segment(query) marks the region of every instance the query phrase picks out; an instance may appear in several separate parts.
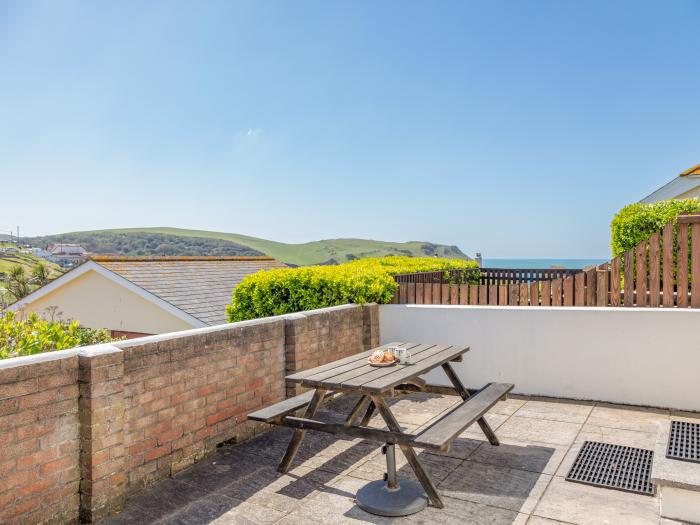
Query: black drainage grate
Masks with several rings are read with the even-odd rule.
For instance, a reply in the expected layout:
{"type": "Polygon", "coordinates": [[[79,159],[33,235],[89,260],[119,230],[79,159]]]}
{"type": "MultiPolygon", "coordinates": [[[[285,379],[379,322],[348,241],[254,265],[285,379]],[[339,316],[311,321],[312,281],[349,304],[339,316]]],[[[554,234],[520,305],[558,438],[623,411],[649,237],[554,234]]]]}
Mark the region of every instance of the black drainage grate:
{"type": "Polygon", "coordinates": [[[694,462],[700,462],[700,424],[681,421],[672,421],[671,425],[667,450],[666,454],[668,458],[694,462]]]}
{"type": "Polygon", "coordinates": [[[630,447],[589,441],[585,441],[565,480],[646,495],[654,495],[654,486],[649,482],[654,451],[630,447]]]}

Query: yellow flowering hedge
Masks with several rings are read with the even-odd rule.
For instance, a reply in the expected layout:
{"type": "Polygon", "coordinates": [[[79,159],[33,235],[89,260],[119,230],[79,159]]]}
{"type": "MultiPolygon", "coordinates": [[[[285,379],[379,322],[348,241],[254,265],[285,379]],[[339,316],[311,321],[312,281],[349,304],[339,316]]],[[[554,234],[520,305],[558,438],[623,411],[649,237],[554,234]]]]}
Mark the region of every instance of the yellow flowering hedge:
{"type": "Polygon", "coordinates": [[[397,274],[458,269],[473,269],[468,278],[472,282],[478,279],[478,266],[476,262],[457,259],[431,258],[418,258],[402,256],[388,256],[390,257],[358,259],[341,265],[277,269],[258,272],[246,277],[234,290],[232,303],[226,306],[230,322],[284,314],[350,303],[362,304],[371,302],[384,303],[390,302],[398,286],[392,276],[397,274]]]}

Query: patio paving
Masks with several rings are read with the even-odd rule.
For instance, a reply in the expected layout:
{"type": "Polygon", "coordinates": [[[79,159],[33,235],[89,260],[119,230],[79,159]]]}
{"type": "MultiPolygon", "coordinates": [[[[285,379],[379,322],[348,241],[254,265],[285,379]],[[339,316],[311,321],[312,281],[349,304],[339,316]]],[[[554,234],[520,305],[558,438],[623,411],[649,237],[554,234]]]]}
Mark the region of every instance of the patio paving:
{"type": "MultiPolygon", "coordinates": [[[[503,444],[492,448],[476,424],[464,431],[447,454],[419,451],[424,466],[432,476],[445,501],[445,509],[431,508],[405,518],[385,518],[365,513],[354,504],[354,493],[369,480],[381,479],[386,466],[378,444],[309,431],[289,474],[277,474],[276,467],[287,445],[292,430],[277,427],[243,444],[220,447],[217,453],[189,469],[130,498],[121,514],[102,521],[102,525],[131,524],[312,524],[490,524],[543,525],[568,524],[671,524],[676,522],[659,518],[659,496],[644,496],[568,482],[563,479],[585,439],[653,449],[658,427],[676,416],[668,411],[607,404],[513,397],[494,406],[487,417],[503,444]]],[[[456,397],[417,393],[395,399],[391,408],[401,424],[414,433],[442,414],[458,401],[456,397]]],[[[346,395],[329,403],[319,413],[319,418],[338,420],[345,416],[356,399],[346,395]]],[[[397,447],[398,477],[415,478],[397,447]]],[[[383,423],[376,415],[370,424],[384,429],[383,423]]],[[[700,422],[700,414],[686,414],[682,417],[700,422]]]]}

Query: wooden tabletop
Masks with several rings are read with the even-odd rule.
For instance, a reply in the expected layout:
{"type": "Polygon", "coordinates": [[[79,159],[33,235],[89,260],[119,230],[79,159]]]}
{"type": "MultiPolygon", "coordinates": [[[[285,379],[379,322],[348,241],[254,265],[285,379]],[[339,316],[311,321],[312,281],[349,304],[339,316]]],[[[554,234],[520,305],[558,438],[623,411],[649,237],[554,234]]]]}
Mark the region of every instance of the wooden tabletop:
{"type": "Polygon", "coordinates": [[[287,380],[304,386],[329,390],[364,393],[382,393],[391,389],[450,361],[457,359],[470,349],[466,346],[460,346],[429,344],[404,343],[392,343],[314,368],[288,376],[287,380]],[[408,349],[411,355],[408,364],[398,364],[387,367],[376,367],[369,365],[367,358],[378,349],[385,350],[392,346],[401,346],[408,349]]]}

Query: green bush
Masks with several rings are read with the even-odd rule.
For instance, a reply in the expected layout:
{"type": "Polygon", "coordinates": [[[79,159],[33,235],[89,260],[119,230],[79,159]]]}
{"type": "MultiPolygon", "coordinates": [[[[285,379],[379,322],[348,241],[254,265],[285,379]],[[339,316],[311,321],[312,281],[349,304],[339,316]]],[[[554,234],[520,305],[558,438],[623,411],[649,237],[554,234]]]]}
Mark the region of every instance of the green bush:
{"type": "MultiPolygon", "coordinates": [[[[359,259],[341,265],[275,269],[261,272],[247,276],[234,290],[232,303],[227,306],[227,314],[231,322],[352,303],[362,304],[371,302],[384,303],[390,302],[398,286],[392,276],[396,274],[431,271],[447,271],[453,269],[478,269],[477,262],[457,259],[417,258],[398,256],[359,259]]],[[[478,270],[471,272],[470,279],[478,279],[478,270]]]]}
{"type": "Polygon", "coordinates": [[[113,341],[106,329],[93,330],[83,327],[76,321],[55,321],[45,320],[35,313],[31,313],[24,318],[11,311],[0,314],[0,359],[22,356],[57,350],[69,349],[76,347],[113,341]]]}
{"type": "Polygon", "coordinates": [[[637,203],[626,206],[617,213],[611,224],[611,244],[613,257],[622,255],[628,250],[637,246],[641,241],[646,240],[654,233],[661,230],[667,223],[673,220],[681,213],[700,212],[700,199],[686,199],[684,200],[669,200],[648,204],[637,203]]]}

